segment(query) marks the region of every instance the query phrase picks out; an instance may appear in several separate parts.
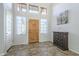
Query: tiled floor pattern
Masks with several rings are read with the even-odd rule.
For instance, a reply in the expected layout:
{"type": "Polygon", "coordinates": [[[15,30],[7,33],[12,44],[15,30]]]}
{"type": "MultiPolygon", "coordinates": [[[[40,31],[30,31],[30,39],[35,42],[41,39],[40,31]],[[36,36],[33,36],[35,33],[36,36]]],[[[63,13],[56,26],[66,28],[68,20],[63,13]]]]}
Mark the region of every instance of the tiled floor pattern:
{"type": "Polygon", "coordinates": [[[79,55],[73,52],[69,51],[63,51],[52,44],[52,42],[43,42],[41,43],[35,43],[27,45],[20,45],[12,46],[10,50],[9,50],[5,56],[79,56],[79,55]]]}

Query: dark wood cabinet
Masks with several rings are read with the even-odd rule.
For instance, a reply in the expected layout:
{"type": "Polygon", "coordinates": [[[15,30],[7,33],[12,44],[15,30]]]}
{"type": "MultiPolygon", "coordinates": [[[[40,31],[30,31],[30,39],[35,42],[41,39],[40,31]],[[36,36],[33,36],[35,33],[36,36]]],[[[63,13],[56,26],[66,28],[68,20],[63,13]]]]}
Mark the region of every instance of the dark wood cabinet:
{"type": "Polygon", "coordinates": [[[53,44],[60,48],[60,49],[64,50],[68,50],[68,32],[53,32],[53,44]]]}

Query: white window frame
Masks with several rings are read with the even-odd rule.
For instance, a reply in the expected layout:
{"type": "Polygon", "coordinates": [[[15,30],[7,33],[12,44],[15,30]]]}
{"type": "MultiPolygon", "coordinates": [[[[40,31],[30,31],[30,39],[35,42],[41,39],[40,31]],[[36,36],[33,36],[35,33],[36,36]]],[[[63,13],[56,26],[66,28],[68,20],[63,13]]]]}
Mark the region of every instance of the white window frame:
{"type": "Polygon", "coordinates": [[[46,18],[41,18],[40,25],[41,25],[41,29],[40,33],[48,33],[48,22],[46,18]],[[45,21],[45,22],[44,23],[44,21],[45,21]],[[42,22],[43,22],[43,23],[42,24],[42,22]]]}
{"type": "Polygon", "coordinates": [[[27,14],[27,4],[26,3],[18,3],[16,4],[16,9],[15,12],[16,12],[15,20],[16,19],[16,33],[17,35],[23,35],[26,34],[26,20],[27,20],[27,17],[26,14],[27,14]],[[21,19],[20,20],[17,20],[17,17],[20,17],[21,19]],[[26,9],[24,10],[24,11],[22,11],[22,8],[26,9]],[[24,17],[26,18],[25,21],[23,20],[24,17]],[[18,22],[21,21],[20,23],[21,23],[20,25],[18,22]],[[19,11],[17,10],[17,8],[19,8],[19,11]],[[24,24],[22,24],[22,22],[24,22],[24,24]],[[26,10],[26,11],[25,10],[26,10]],[[19,25],[18,24],[19,24],[19,25]]]}
{"type": "Polygon", "coordinates": [[[22,34],[26,34],[26,18],[25,16],[16,16],[16,34],[21,35],[22,34]],[[19,21],[21,21],[19,25],[18,22],[17,17],[20,17],[19,21]],[[25,19],[23,19],[24,17],[25,19]]]}
{"type": "Polygon", "coordinates": [[[23,3],[17,3],[16,6],[16,11],[22,13],[26,13],[27,11],[27,4],[23,3]],[[23,10],[24,7],[24,12],[23,10]]]}
{"type": "Polygon", "coordinates": [[[34,5],[30,5],[29,3],[29,13],[33,13],[38,14],[39,12],[39,7],[34,5]],[[32,10],[32,8],[37,8],[37,10],[32,10]]]}
{"type": "Polygon", "coordinates": [[[44,7],[40,7],[41,11],[41,15],[47,15],[47,10],[48,9],[44,7]],[[43,12],[44,8],[46,11],[46,12],[43,12]]]}

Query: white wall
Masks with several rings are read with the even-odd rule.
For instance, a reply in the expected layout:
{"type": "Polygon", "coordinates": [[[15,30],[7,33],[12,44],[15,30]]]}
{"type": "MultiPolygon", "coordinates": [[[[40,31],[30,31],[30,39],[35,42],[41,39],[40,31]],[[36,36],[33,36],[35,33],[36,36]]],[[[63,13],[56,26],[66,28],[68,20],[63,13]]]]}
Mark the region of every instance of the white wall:
{"type": "MultiPolygon", "coordinates": [[[[27,31],[26,29],[26,34],[22,35],[17,35],[16,33],[16,29],[15,25],[16,27],[15,20],[16,20],[14,15],[14,44],[14,45],[23,44],[28,44],[28,22],[30,18],[37,18],[40,22],[40,17],[41,17],[39,13],[39,15],[31,14],[30,15],[28,8],[27,10],[27,14],[26,15],[27,19],[26,23],[27,23],[26,27],[27,31]]],[[[50,41],[50,34],[49,36],[50,29],[49,31],[50,27],[48,25],[48,33],[46,34],[41,34],[40,32],[39,38],[39,42],[50,41]]],[[[47,10],[48,14],[46,18],[47,18],[48,22],[49,25],[50,23],[49,24],[50,20],[50,4],[44,4],[40,3],[42,4],[33,4],[31,5],[36,5],[40,7],[45,7],[49,10],[48,11],[47,10]]],[[[14,10],[14,14],[15,16],[16,14],[14,10]]],[[[27,5],[28,5],[28,4],[27,3],[27,5]]],[[[14,8],[15,8],[15,7],[14,6],[14,8]]],[[[39,25],[40,25],[40,24],[39,23],[39,25]]]]}
{"type": "Polygon", "coordinates": [[[10,3],[5,3],[4,5],[3,3],[4,12],[3,10],[4,14],[4,20],[3,18],[4,22],[4,34],[5,44],[5,48],[4,48],[6,52],[10,47],[11,47],[13,42],[12,43],[13,39],[13,21],[12,8],[12,4],[10,3]],[[9,23],[7,25],[7,20],[9,23]],[[7,17],[8,15],[9,19],[7,17]],[[9,32],[7,31],[8,29],[9,31],[9,32]],[[10,13],[10,17],[9,15],[10,13]],[[11,23],[10,24],[10,22],[11,22],[11,23]],[[9,27],[9,25],[10,25],[10,26],[9,27]],[[8,26],[8,27],[7,28],[7,26],[8,26]],[[10,31],[10,30],[11,30],[12,31],[10,31]]]}
{"type": "Polygon", "coordinates": [[[52,14],[53,18],[52,16],[52,29],[53,33],[55,31],[65,32],[69,32],[69,37],[68,41],[69,49],[77,53],[79,53],[79,4],[75,3],[77,4],[72,3],[74,4],[56,4],[56,5],[52,7],[52,12],[53,10],[52,14]],[[60,14],[60,13],[64,11],[65,10],[69,10],[69,20],[68,24],[58,25],[57,24],[57,17],[56,16],[60,14]]]}
{"type": "Polygon", "coordinates": [[[4,13],[3,10],[4,12],[3,5],[4,4],[0,3],[0,55],[3,55],[5,53],[4,50],[4,15],[3,17],[4,13]]]}
{"type": "MultiPolygon", "coordinates": [[[[7,7],[7,3],[6,5],[5,3],[6,6],[3,6],[5,5],[2,3],[0,3],[0,55],[4,55],[9,48],[10,48],[12,44],[12,38],[13,40],[12,36],[10,39],[6,38],[11,36],[7,36],[6,29],[6,25],[5,27],[6,23],[5,20],[7,20],[6,17],[6,15],[7,17],[6,12],[9,11],[4,8],[7,7]],[[10,46],[10,44],[11,44],[11,45],[10,46]]],[[[10,5],[9,4],[9,6],[10,6],[10,5]]]]}

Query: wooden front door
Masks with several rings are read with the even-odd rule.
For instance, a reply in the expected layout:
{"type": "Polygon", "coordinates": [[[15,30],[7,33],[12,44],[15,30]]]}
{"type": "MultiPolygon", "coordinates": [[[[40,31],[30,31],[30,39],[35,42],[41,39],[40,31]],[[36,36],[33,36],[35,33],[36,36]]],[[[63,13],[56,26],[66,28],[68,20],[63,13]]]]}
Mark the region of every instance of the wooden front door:
{"type": "Polygon", "coordinates": [[[39,42],[39,20],[31,19],[29,21],[29,43],[39,42]]]}

